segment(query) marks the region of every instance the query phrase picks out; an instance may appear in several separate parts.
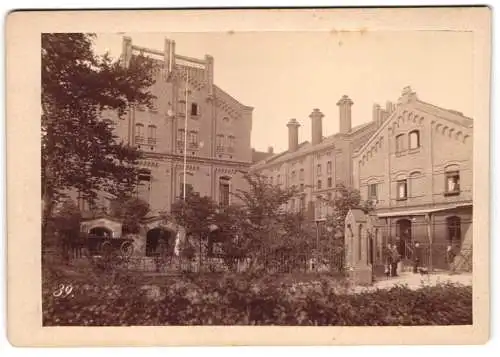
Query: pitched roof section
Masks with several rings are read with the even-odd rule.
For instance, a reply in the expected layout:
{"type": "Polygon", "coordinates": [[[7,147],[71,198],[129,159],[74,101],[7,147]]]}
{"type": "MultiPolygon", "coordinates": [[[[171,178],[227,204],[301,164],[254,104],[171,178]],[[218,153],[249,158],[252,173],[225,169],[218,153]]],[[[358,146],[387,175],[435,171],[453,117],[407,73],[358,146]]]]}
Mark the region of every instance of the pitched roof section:
{"type": "Polygon", "coordinates": [[[214,96],[224,102],[230,106],[234,108],[241,109],[250,110],[250,111],[254,109],[253,107],[244,105],[229,94],[216,85],[214,84],[214,96]]]}
{"type": "Polygon", "coordinates": [[[275,155],[272,153],[270,153],[266,151],[259,151],[253,150],[252,153],[252,162],[255,163],[259,162],[269,157],[275,155]]]}
{"type": "Polygon", "coordinates": [[[465,116],[461,113],[457,111],[443,108],[437,106],[420,100],[417,98],[416,93],[412,92],[411,88],[407,87],[403,90],[403,94],[399,101],[398,107],[380,126],[366,142],[365,144],[360,147],[353,155],[355,157],[361,155],[372,142],[388,125],[406,109],[415,109],[425,113],[448,121],[457,125],[463,126],[465,128],[471,129],[473,126],[473,119],[465,116]]]}
{"type": "Polygon", "coordinates": [[[356,126],[347,134],[343,134],[337,133],[324,138],[322,142],[316,145],[312,145],[309,141],[302,142],[296,151],[291,152],[287,150],[283,152],[274,155],[256,163],[254,166],[259,169],[266,166],[283,162],[297,158],[318,151],[334,148],[337,141],[342,138],[349,138],[373,127],[375,123],[371,121],[366,123],[356,126]]]}

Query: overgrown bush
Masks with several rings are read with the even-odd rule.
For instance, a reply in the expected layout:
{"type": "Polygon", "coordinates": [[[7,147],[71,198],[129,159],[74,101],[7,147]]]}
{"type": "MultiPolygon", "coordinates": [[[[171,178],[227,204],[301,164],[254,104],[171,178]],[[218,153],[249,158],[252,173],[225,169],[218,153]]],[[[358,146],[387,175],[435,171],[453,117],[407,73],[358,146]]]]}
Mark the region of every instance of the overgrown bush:
{"type": "Polygon", "coordinates": [[[54,297],[54,290],[65,281],[46,281],[43,288],[43,322],[45,326],[64,325],[117,326],[144,325],[301,325],[374,326],[403,325],[463,325],[472,324],[472,287],[447,284],[413,290],[400,286],[390,289],[354,294],[339,293],[338,285],[324,281],[312,286],[276,283],[276,277],[271,276],[262,278],[222,275],[186,275],[182,277],[163,278],[153,283],[147,283],[144,278],[131,276],[124,273],[111,280],[107,277],[95,275],[92,281],[73,283],[72,293],[65,297],[54,297]]]}

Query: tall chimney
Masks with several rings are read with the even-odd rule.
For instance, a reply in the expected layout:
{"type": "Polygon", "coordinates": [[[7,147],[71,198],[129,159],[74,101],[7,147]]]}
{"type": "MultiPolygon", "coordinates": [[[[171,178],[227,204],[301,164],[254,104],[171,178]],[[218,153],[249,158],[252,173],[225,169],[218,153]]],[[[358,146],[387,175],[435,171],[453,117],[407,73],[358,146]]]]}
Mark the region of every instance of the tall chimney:
{"type": "Polygon", "coordinates": [[[272,146],[269,146],[268,148],[268,152],[269,154],[273,154],[274,152],[274,150],[272,146]]]}
{"type": "Polygon", "coordinates": [[[298,147],[298,130],[300,126],[300,125],[296,119],[290,119],[290,120],[287,125],[288,129],[288,139],[289,145],[288,149],[291,153],[292,152],[296,151],[298,147]]]}
{"type": "Polygon", "coordinates": [[[395,109],[394,105],[391,101],[387,101],[386,104],[386,112],[387,112],[389,116],[393,113],[395,109]]]}
{"type": "Polygon", "coordinates": [[[351,107],[353,104],[352,100],[345,94],[337,103],[339,107],[339,131],[341,134],[345,134],[351,131],[352,127],[351,116],[351,107]]]}
{"type": "Polygon", "coordinates": [[[374,104],[373,107],[373,120],[376,124],[377,127],[381,125],[381,108],[379,104],[374,104]]]}
{"type": "Polygon", "coordinates": [[[128,67],[130,60],[132,56],[132,40],[129,36],[124,36],[122,42],[122,56],[123,64],[121,64],[125,67],[128,67]]]}
{"type": "Polygon", "coordinates": [[[312,145],[314,145],[319,144],[322,140],[322,119],[324,116],[322,112],[318,109],[316,107],[310,115],[311,120],[312,136],[311,141],[312,139],[312,145]]]}

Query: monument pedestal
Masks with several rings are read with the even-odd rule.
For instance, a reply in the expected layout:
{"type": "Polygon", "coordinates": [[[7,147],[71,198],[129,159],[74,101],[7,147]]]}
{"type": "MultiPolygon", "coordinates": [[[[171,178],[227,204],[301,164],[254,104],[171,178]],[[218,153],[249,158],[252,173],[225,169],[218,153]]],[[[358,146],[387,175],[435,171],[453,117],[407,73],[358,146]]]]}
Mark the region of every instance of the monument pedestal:
{"type": "Polygon", "coordinates": [[[348,273],[348,277],[351,282],[356,285],[370,285],[373,283],[372,270],[370,266],[368,265],[358,265],[356,266],[351,268],[348,273]]]}

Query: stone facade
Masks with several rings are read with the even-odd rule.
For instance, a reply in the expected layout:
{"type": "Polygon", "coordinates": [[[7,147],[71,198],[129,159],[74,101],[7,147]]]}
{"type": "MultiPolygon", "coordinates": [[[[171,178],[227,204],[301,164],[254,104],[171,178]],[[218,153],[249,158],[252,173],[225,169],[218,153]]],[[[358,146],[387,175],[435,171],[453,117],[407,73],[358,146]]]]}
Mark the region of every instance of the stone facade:
{"type": "Polygon", "coordinates": [[[433,253],[429,263],[436,267],[446,267],[446,250],[448,245],[461,246],[472,225],[472,152],[473,120],[453,110],[447,110],[419,100],[416,94],[408,87],[403,90],[402,95],[393,113],[385,119],[379,128],[353,156],[354,187],[359,189],[363,200],[371,200],[375,207],[375,214],[379,220],[377,229],[372,233],[376,235],[377,246],[376,257],[382,259],[383,249],[388,242],[397,244],[403,257],[410,259],[416,242],[421,246],[427,246],[433,253]]]}
{"type": "MultiPolygon", "coordinates": [[[[232,198],[229,193],[244,187],[243,173],[247,172],[252,162],[253,154],[250,142],[252,126],[252,114],[253,108],[242,104],[220,88],[214,84],[214,59],[207,54],[203,59],[191,58],[179,55],[175,51],[175,42],[166,38],[163,51],[135,46],[130,38],[124,37],[123,44],[122,62],[125,67],[132,57],[142,54],[153,59],[156,65],[154,72],[155,82],[150,91],[157,97],[152,109],[139,106],[132,106],[126,116],[120,118],[113,112],[103,113],[104,118],[113,122],[118,137],[143,151],[145,155],[140,164],[142,171],[137,195],[149,203],[153,212],[168,212],[172,203],[181,196],[184,181],[202,195],[206,195],[221,203],[228,203],[232,198]],[[187,158],[186,172],[184,172],[184,154],[187,158]]],[[[103,195],[98,205],[108,206],[110,198],[103,195]]],[[[80,203],[83,209],[85,203],[80,203]]]]}
{"type": "Polygon", "coordinates": [[[295,119],[291,119],[287,125],[288,129],[288,150],[267,157],[253,165],[251,170],[268,178],[270,182],[288,187],[295,185],[302,193],[301,197],[293,199],[286,208],[291,211],[303,210],[311,220],[322,220],[328,213],[328,207],[318,198],[333,195],[335,186],[342,183],[348,186],[353,186],[352,167],[352,155],[377,129],[380,122],[373,120],[355,127],[351,126],[351,108],[353,101],[345,95],[338,101],[339,111],[339,132],[327,137],[323,137],[322,122],[324,116],[319,109],[314,109],[309,117],[312,122],[311,140],[298,144],[298,131],[301,124],[295,119]]]}

